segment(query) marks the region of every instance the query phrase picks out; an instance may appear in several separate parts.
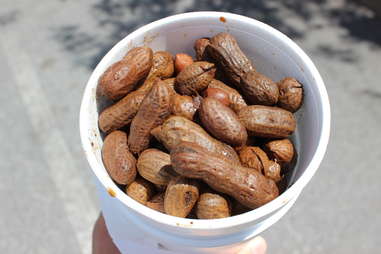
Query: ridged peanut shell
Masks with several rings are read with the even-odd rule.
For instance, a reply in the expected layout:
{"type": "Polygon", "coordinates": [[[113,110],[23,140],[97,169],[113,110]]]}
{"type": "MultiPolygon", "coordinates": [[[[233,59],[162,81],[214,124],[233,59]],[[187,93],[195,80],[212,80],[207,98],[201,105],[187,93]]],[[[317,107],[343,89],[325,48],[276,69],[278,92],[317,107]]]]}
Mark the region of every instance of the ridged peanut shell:
{"type": "Polygon", "coordinates": [[[185,218],[191,211],[193,207],[196,203],[199,197],[199,191],[197,182],[195,180],[189,179],[182,177],[176,177],[171,180],[168,185],[165,193],[164,202],[164,209],[166,214],[174,216],[179,217],[185,218]]]}
{"type": "Polygon", "coordinates": [[[160,80],[158,78],[156,83],[151,90],[144,99],[136,115],[132,121],[130,128],[129,138],[128,142],[130,150],[133,154],[138,154],[147,148],[149,144],[151,136],[150,131],[161,124],[167,117],[170,113],[170,105],[171,91],[169,86],[160,80]]]}
{"type": "Polygon", "coordinates": [[[201,179],[216,191],[228,194],[246,206],[252,208],[256,208],[269,202],[274,199],[279,195],[279,191],[274,181],[267,178],[258,172],[249,168],[243,167],[235,164],[223,157],[210,152],[204,148],[194,143],[183,142],[171,151],[171,162],[174,170],[179,174],[185,177],[197,179],[201,179]]]}
{"type": "Polygon", "coordinates": [[[215,72],[215,65],[212,63],[201,61],[199,62],[195,62],[190,65],[186,67],[177,75],[175,85],[175,90],[179,93],[183,95],[195,95],[205,89],[206,89],[210,81],[214,78],[215,72]]]}
{"type": "Polygon", "coordinates": [[[146,94],[146,93],[138,91],[133,91],[135,92],[130,93],[122,99],[113,105],[105,109],[99,116],[99,127],[103,132],[108,133],[114,130],[120,129],[124,126],[129,124],[135,116],[146,94]]]}
{"type": "Polygon", "coordinates": [[[149,148],[151,149],[144,150],[140,155],[137,161],[137,169],[140,175],[145,179],[152,183],[159,185],[167,185],[171,178],[171,174],[167,171],[170,166],[170,156],[166,153],[154,148],[149,148]]]}
{"type": "Polygon", "coordinates": [[[290,163],[292,160],[294,156],[294,147],[292,143],[289,139],[283,139],[279,140],[274,140],[269,142],[265,144],[265,147],[269,154],[271,158],[275,159],[277,162],[284,163],[290,163]]]}
{"type": "Polygon", "coordinates": [[[296,127],[296,122],[295,118],[292,113],[286,110],[276,107],[267,106],[259,105],[253,105],[244,108],[239,111],[238,115],[239,119],[243,124],[251,135],[260,137],[277,138],[284,138],[289,136],[295,131],[296,127]]]}
{"type": "Polygon", "coordinates": [[[247,137],[247,132],[245,128],[238,119],[237,115],[227,106],[226,106],[219,101],[215,99],[206,97],[202,102],[199,111],[200,117],[202,124],[206,129],[210,133],[217,139],[233,146],[240,146],[246,143],[247,137]]]}
{"type": "Polygon", "coordinates": [[[230,104],[230,100],[228,94],[223,90],[218,88],[214,88],[208,87],[205,92],[205,97],[215,99],[217,100],[226,106],[229,106],[230,104]]]}
{"type": "Polygon", "coordinates": [[[239,151],[239,155],[242,165],[246,167],[254,169],[259,172],[262,173],[263,171],[263,167],[260,156],[258,151],[261,148],[257,147],[245,146],[239,151]]]}
{"type": "Polygon", "coordinates": [[[227,200],[223,197],[220,195],[212,193],[204,193],[200,195],[200,196],[196,206],[196,210],[197,218],[202,219],[215,219],[229,217],[231,214],[229,204],[227,200]]]}
{"type": "Polygon", "coordinates": [[[171,100],[171,111],[172,115],[182,116],[188,118],[186,119],[192,120],[195,113],[196,113],[197,109],[197,108],[192,97],[185,95],[180,95],[176,93],[172,95],[171,100]]]}
{"type": "Polygon", "coordinates": [[[241,79],[240,87],[245,97],[251,104],[264,105],[273,105],[277,103],[279,95],[279,90],[277,84],[268,77],[262,74],[255,71],[250,71],[244,75],[241,79]]]}
{"type": "Polygon", "coordinates": [[[280,93],[279,98],[278,104],[280,107],[290,111],[291,112],[295,112],[301,107],[303,100],[303,88],[302,84],[297,81],[297,80],[293,78],[288,77],[278,82],[279,92],[280,93]]]}
{"type": "Polygon", "coordinates": [[[129,150],[127,143],[127,136],[125,132],[119,131],[115,131],[108,134],[104,140],[102,151],[102,158],[106,169],[112,179],[119,184],[124,185],[128,185],[134,181],[136,176],[136,160],[129,150]]]}
{"type": "Polygon", "coordinates": [[[191,121],[184,117],[178,116],[171,116],[160,126],[156,128],[151,131],[152,135],[158,140],[170,151],[181,143],[185,141],[189,142],[193,142],[203,147],[212,153],[216,153],[233,161],[240,164],[238,156],[234,149],[232,147],[217,140],[211,136],[200,126],[196,123],[191,121]]]}
{"type": "Polygon", "coordinates": [[[174,73],[174,63],[172,54],[166,51],[158,51],[153,54],[153,61],[152,66],[148,75],[149,77],[154,76],[163,79],[172,77],[174,73]]]}
{"type": "Polygon", "coordinates": [[[217,88],[222,90],[226,92],[228,96],[230,102],[229,107],[232,108],[237,114],[239,111],[239,110],[247,106],[247,104],[241,94],[235,89],[228,86],[219,80],[213,79],[209,84],[208,88],[217,88]]]}
{"type": "Polygon", "coordinates": [[[228,33],[223,32],[213,36],[210,40],[210,44],[208,44],[206,48],[208,55],[215,60],[215,61],[223,71],[225,75],[234,85],[239,87],[240,83],[240,79],[247,73],[255,69],[254,68],[251,62],[244,53],[243,53],[234,37],[228,33]]]}
{"type": "Polygon", "coordinates": [[[196,55],[196,59],[199,61],[207,61],[208,59],[207,55],[206,48],[210,43],[210,40],[207,38],[200,38],[195,41],[194,48],[196,55]]]}
{"type": "Polygon", "coordinates": [[[128,196],[129,196],[140,203],[144,205],[146,205],[147,201],[151,198],[154,192],[154,186],[149,182],[141,178],[138,178],[133,182],[126,188],[126,192],[128,196]]]}
{"type": "Polygon", "coordinates": [[[153,53],[151,49],[147,47],[138,47],[129,51],[125,57],[122,60],[115,63],[108,68],[102,75],[99,80],[98,85],[98,90],[100,94],[105,96],[112,100],[116,100],[121,98],[127,94],[135,88],[138,81],[146,77],[148,74],[152,66],[153,53]]]}

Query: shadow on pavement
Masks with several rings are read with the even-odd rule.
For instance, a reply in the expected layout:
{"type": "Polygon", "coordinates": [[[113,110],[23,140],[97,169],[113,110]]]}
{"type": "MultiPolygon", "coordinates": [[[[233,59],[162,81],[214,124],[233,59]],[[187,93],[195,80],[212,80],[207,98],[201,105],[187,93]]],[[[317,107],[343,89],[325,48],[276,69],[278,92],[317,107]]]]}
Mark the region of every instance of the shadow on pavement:
{"type": "MultiPolygon", "coordinates": [[[[361,5],[356,1],[345,1],[339,6],[332,6],[332,0],[313,0],[309,1],[291,0],[278,1],[266,0],[252,1],[242,0],[230,1],[216,0],[210,1],[180,0],[145,0],[135,1],[131,0],[122,2],[113,0],[100,0],[91,8],[91,13],[96,21],[98,28],[106,35],[101,37],[99,31],[83,31],[77,26],[64,26],[59,29],[55,38],[61,43],[66,50],[74,53],[82,60],[78,60],[80,64],[85,64],[89,69],[93,69],[100,60],[113,45],[138,27],[158,19],[181,12],[200,11],[223,11],[235,13],[255,18],[264,22],[278,29],[293,39],[303,38],[311,29],[323,29],[324,25],[314,24],[313,19],[317,16],[322,16],[331,24],[339,26],[348,31],[343,39],[366,41],[370,42],[377,46],[381,46],[381,20],[375,18],[370,9],[361,5]],[[299,20],[300,25],[296,25],[288,20],[299,20]]],[[[350,50],[343,50],[321,44],[317,49],[320,53],[330,55],[346,62],[352,62],[356,60],[352,55],[350,50]]]]}

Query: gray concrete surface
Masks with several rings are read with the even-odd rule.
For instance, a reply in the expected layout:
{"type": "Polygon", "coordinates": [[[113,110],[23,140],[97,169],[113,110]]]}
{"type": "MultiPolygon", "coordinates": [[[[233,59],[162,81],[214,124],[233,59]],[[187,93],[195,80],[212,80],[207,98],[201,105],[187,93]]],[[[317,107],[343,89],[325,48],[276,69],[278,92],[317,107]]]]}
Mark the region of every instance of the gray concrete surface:
{"type": "Polygon", "coordinates": [[[193,0],[123,1],[106,0],[84,1],[50,0],[31,1],[21,0],[2,0],[0,12],[0,120],[1,124],[0,167],[0,253],[90,253],[90,239],[92,224],[98,212],[98,205],[90,171],[82,152],[78,131],[78,115],[81,96],[91,70],[109,48],[131,31],[146,23],[171,14],[196,10],[215,10],[235,12],[259,19],[279,29],[294,39],[310,55],[324,78],[331,101],[332,113],[332,133],[327,155],[318,172],[289,213],[263,235],[267,239],[270,253],[379,253],[378,241],[381,228],[380,214],[381,142],[379,132],[381,125],[381,73],[380,69],[381,49],[381,21],[374,18],[372,11],[352,2],[342,0],[334,1],[317,0],[311,1],[224,1],[218,0],[197,2],[193,0]]]}

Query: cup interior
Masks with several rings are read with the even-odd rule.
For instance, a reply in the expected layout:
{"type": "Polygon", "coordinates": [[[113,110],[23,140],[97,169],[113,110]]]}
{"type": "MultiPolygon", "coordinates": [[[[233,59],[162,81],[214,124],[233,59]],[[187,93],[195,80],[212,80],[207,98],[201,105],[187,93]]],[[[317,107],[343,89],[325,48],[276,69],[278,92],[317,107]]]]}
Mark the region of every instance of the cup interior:
{"type": "MultiPolygon", "coordinates": [[[[297,123],[297,130],[292,136],[298,155],[297,162],[292,175],[289,180],[289,188],[275,200],[259,208],[247,213],[229,218],[216,220],[215,227],[222,227],[230,224],[243,223],[267,215],[285,204],[293,197],[298,195],[317,169],[323,157],[328,142],[330,115],[328,97],[322,80],[314,65],[305,53],[293,42],[287,37],[278,31],[258,21],[245,17],[228,13],[208,12],[182,14],[170,17],[149,24],[133,32],[120,42],[103,58],[94,71],[87,85],[83,100],[81,112],[81,135],[85,152],[94,172],[105,188],[112,187],[117,193],[117,197],[130,208],[147,216],[153,216],[171,223],[170,216],[160,214],[141,205],[128,197],[118,189],[109,177],[103,165],[101,157],[102,138],[98,128],[98,116],[106,102],[96,99],[96,87],[99,76],[113,63],[121,59],[128,50],[136,46],[147,45],[155,51],[160,50],[166,50],[174,54],[182,52],[194,56],[193,44],[195,40],[201,37],[210,37],[220,32],[229,32],[236,38],[242,50],[253,62],[257,70],[277,81],[287,76],[294,77],[304,85],[304,100],[302,108],[296,113],[297,123]]],[[[204,220],[194,220],[193,227],[203,227],[204,220]]],[[[186,219],[176,218],[176,220],[188,220],[186,219]]]]}

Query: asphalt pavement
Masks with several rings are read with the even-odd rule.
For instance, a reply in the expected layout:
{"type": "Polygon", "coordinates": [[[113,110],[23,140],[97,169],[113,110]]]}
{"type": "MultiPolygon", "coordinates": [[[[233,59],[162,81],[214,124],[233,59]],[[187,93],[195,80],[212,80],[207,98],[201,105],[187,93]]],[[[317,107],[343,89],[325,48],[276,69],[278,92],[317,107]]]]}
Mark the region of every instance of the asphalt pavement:
{"type": "Polygon", "coordinates": [[[28,1],[24,0],[2,0],[0,11],[0,91],[0,202],[0,253],[90,253],[90,239],[93,223],[99,212],[99,206],[90,170],[81,147],[78,126],[80,101],[87,80],[92,70],[106,52],[123,37],[140,26],[166,16],[183,12],[202,10],[228,11],[252,17],[272,25],[294,39],[310,56],[318,68],[325,82],[331,102],[332,124],[330,143],[323,163],[311,182],[305,189],[292,209],[275,225],[262,234],[269,243],[269,253],[379,253],[379,238],[381,227],[380,212],[381,146],[380,132],[381,126],[381,67],[381,19],[376,19],[372,11],[354,1],[334,0],[299,1],[295,0],[227,1],[162,0],[126,1],[105,0],[83,1],[53,0],[28,1]]]}

